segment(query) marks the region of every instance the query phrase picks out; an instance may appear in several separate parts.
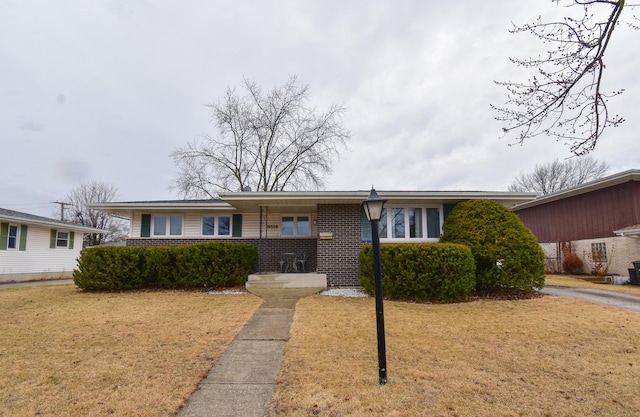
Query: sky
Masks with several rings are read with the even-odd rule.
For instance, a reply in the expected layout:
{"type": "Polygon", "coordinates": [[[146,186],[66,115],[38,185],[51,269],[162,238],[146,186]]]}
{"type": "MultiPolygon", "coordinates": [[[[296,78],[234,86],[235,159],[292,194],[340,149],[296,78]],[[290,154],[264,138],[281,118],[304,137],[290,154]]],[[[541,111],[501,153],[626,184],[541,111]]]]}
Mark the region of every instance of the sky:
{"type": "MultiPolygon", "coordinates": [[[[72,188],[84,182],[103,181],[119,188],[118,201],[166,200],[182,198],[168,187],[177,172],[170,153],[205,134],[216,135],[208,106],[246,78],[256,81],[266,90],[284,84],[292,74],[310,87],[312,103],[322,110],[336,103],[345,106],[344,126],[353,133],[348,150],[342,152],[326,182],[328,190],[448,190],[504,191],[520,172],[532,170],[537,165],[572,156],[567,145],[546,136],[529,140],[522,145],[510,146],[514,138],[501,138],[501,126],[489,104],[504,105],[507,92],[493,80],[526,80],[529,75],[509,62],[509,57],[523,58],[544,52],[544,46],[527,34],[509,34],[512,22],[520,24],[542,17],[561,16],[565,11],[549,0],[469,0],[447,1],[401,0],[334,1],[330,0],[91,0],[0,0],[0,151],[2,171],[0,178],[0,207],[52,217],[57,205],[72,188]]],[[[621,25],[616,31],[606,59],[605,87],[608,91],[625,88],[624,94],[609,101],[610,110],[627,119],[621,127],[606,130],[592,156],[611,165],[611,174],[639,167],[640,97],[640,54],[634,52],[640,32],[621,25]]]]}

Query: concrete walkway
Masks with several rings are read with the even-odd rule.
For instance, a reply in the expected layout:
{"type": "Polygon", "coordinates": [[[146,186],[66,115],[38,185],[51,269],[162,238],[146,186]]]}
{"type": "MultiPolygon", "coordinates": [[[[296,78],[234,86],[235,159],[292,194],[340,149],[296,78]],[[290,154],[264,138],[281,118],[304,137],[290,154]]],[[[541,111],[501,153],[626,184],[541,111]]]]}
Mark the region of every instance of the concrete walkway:
{"type": "Polygon", "coordinates": [[[203,417],[207,416],[260,417],[267,415],[270,403],[275,391],[275,381],[281,367],[297,301],[301,298],[319,292],[323,288],[267,289],[253,288],[250,292],[263,298],[264,302],[234,340],[229,348],[220,358],[186,403],[178,411],[177,417],[203,417]]]}
{"type": "Polygon", "coordinates": [[[16,288],[27,287],[39,286],[56,285],[63,285],[74,284],[73,279],[58,279],[56,280],[46,280],[36,281],[20,282],[0,283],[0,289],[16,288]]]}

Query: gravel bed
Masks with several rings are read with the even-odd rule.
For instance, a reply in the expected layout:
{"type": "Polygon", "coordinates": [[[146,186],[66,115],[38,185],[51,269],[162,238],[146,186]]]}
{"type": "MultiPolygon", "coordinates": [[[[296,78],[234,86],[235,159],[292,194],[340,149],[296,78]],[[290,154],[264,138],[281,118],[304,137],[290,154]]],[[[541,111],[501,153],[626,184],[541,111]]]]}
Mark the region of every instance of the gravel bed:
{"type": "Polygon", "coordinates": [[[365,298],[370,296],[364,292],[361,288],[331,288],[320,293],[320,295],[329,296],[341,297],[356,298],[365,298]]]}

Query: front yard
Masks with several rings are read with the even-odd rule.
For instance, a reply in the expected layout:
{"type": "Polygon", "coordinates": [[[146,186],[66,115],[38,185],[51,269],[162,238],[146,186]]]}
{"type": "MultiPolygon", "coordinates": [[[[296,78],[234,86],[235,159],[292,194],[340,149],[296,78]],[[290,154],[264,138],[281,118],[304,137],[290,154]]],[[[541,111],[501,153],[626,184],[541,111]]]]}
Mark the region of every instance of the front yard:
{"type": "MultiPolygon", "coordinates": [[[[273,405],[273,416],[627,416],[640,414],[640,314],[557,296],[517,301],[478,301],[456,304],[421,304],[385,301],[385,314],[389,384],[378,386],[375,313],[374,300],[313,296],[299,301],[273,405]]],[[[172,416],[261,303],[259,298],[249,295],[213,295],[189,292],[82,293],[71,286],[0,290],[0,415],[25,416],[107,415],[172,416]]]]}

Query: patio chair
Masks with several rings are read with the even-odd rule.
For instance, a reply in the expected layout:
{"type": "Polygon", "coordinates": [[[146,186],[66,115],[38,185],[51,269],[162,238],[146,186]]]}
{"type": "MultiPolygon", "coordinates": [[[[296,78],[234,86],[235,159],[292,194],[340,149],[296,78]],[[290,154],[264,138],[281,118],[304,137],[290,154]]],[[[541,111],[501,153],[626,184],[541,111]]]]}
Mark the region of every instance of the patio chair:
{"type": "Polygon", "coordinates": [[[275,258],[278,263],[280,267],[280,272],[283,273],[286,271],[284,270],[286,262],[283,255],[281,254],[275,257],[275,258]]]}
{"type": "Polygon", "coordinates": [[[298,256],[296,260],[296,263],[300,263],[301,265],[301,270],[306,273],[305,268],[306,263],[308,260],[308,254],[306,251],[302,251],[298,256]]]}

